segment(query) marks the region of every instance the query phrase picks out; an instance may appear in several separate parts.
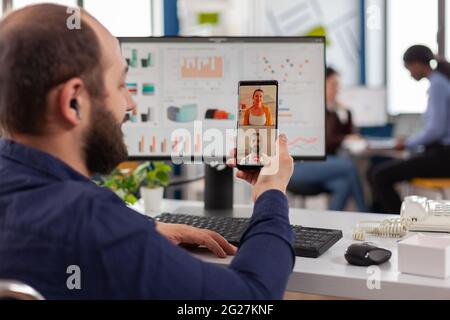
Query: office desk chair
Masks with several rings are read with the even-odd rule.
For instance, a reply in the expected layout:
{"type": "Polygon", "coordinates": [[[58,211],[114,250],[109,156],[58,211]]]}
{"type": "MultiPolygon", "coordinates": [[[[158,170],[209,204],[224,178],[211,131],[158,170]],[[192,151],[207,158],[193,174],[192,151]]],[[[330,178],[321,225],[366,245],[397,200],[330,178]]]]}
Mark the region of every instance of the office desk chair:
{"type": "Polygon", "coordinates": [[[8,280],[4,280],[0,279],[0,300],[46,300],[43,296],[33,288],[30,286],[18,281],[8,280]]]}
{"type": "Polygon", "coordinates": [[[287,187],[288,194],[289,194],[293,195],[297,199],[293,200],[296,201],[298,198],[300,200],[299,207],[301,208],[305,208],[306,204],[306,198],[309,197],[316,196],[324,193],[328,194],[330,193],[326,189],[319,185],[302,184],[296,183],[295,185],[291,183],[289,183],[287,187]]]}
{"type": "Polygon", "coordinates": [[[413,194],[416,190],[413,190],[417,188],[427,191],[433,192],[437,195],[436,200],[445,200],[450,199],[450,178],[416,178],[409,181],[409,189],[408,194],[413,194]]]}

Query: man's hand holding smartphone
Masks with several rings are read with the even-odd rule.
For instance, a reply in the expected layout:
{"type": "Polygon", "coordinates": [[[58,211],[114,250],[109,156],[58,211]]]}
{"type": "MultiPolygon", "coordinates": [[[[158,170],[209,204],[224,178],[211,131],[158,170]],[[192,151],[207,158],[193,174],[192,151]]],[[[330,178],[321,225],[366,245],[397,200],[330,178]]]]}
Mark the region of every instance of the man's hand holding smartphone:
{"type": "MultiPolygon", "coordinates": [[[[259,170],[238,170],[236,176],[250,183],[253,187],[252,197],[254,202],[263,193],[268,190],[274,189],[279,190],[284,193],[286,192],[286,188],[293,172],[293,159],[289,154],[286,135],[282,134],[277,139],[277,153],[270,158],[270,164],[259,170]],[[277,170],[272,170],[274,162],[275,164],[276,162],[277,170]]],[[[234,154],[237,150],[234,150],[232,157],[228,162],[228,165],[232,167],[236,167],[236,159],[234,154]]]]}

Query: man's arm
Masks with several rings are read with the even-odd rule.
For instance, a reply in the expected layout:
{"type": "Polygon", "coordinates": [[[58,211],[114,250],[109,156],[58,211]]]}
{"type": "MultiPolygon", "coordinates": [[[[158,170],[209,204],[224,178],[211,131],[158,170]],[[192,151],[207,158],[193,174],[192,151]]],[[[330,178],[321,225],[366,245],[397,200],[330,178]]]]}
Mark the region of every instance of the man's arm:
{"type": "Polygon", "coordinates": [[[269,190],[260,195],[255,205],[249,228],[243,238],[239,249],[229,268],[225,268],[200,261],[181,248],[172,244],[156,230],[154,221],[135,213],[130,209],[105,202],[102,205],[104,216],[99,215],[101,222],[95,224],[104,230],[95,230],[96,235],[100,240],[96,244],[104,271],[107,276],[112,297],[120,299],[132,298],[153,299],[281,299],[295,259],[292,247],[293,233],[288,221],[288,206],[286,196],[278,190],[269,190]]]}
{"type": "MultiPolygon", "coordinates": [[[[286,135],[281,135],[278,141],[278,154],[271,158],[271,163],[268,168],[264,167],[260,172],[248,172],[238,171],[237,176],[247,181],[253,185],[254,210],[248,230],[244,233],[239,250],[228,269],[200,261],[181,248],[172,244],[157,231],[154,222],[124,206],[113,205],[112,201],[101,201],[101,212],[111,212],[115,219],[104,213],[97,216],[104,221],[92,224],[103,228],[91,233],[102,239],[102,234],[107,240],[97,241],[100,245],[96,252],[100,252],[104,270],[110,282],[108,286],[116,298],[225,299],[268,299],[281,298],[294,264],[295,258],[292,246],[293,232],[289,223],[287,198],[284,193],[293,170],[293,160],[288,151],[286,135]],[[108,239],[108,235],[114,235],[113,239],[108,239]]],[[[235,166],[234,157],[229,165],[235,166]]]]}

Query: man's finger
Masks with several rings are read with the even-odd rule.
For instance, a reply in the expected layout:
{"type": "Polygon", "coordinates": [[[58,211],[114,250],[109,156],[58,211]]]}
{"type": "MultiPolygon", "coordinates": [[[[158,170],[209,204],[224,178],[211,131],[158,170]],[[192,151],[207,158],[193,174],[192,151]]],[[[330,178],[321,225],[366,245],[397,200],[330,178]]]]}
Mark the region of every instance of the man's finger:
{"type": "Polygon", "coordinates": [[[225,252],[219,244],[207,233],[202,233],[201,235],[202,239],[201,240],[201,244],[204,245],[217,256],[221,258],[225,258],[227,256],[225,252]]]}
{"type": "Polygon", "coordinates": [[[238,170],[236,176],[239,178],[249,182],[251,181],[251,176],[250,174],[245,172],[241,170],[238,170]]]}
{"type": "Polygon", "coordinates": [[[237,177],[243,179],[244,179],[246,175],[243,171],[239,170],[238,170],[236,174],[237,177]]]}
{"type": "Polygon", "coordinates": [[[236,160],[235,158],[232,158],[228,159],[226,163],[228,166],[233,168],[236,167],[236,160]]]}
{"type": "Polygon", "coordinates": [[[237,152],[236,148],[232,148],[234,149],[231,149],[229,153],[230,157],[235,157],[237,152]]]}
{"type": "Polygon", "coordinates": [[[284,152],[288,150],[287,143],[288,143],[287,136],[284,134],[280,134],[278,138],[277,144],[278,142],[280,152],[284,152]]]}
{"type": "Polygon", "coordinates": [[[216,232],[209,230],[208,231],[211,236],[222,248],[226,253],[228,255],[233,255],[236,253],[237,249],[236,247],[229,243],[226,239],[216,232]]]}

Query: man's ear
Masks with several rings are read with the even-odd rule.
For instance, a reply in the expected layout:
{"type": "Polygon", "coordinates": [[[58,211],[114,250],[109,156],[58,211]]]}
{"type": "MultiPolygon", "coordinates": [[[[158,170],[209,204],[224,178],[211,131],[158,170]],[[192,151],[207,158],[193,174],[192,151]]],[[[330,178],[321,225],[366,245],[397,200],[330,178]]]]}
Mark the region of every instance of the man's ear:
{"type": "Polygon", "coordinates": [[[59,94],[57,98],[57,105],[58,113],[60,114],[64,121],[68,122],[70,125],[75,126],[79,125],[83,120],[83,114],[87,114],[87,109],[88,107],[86,103],[88,101],[84,83],[80,78],[72,78],[60,86],[59,90],[59,94]]]}

